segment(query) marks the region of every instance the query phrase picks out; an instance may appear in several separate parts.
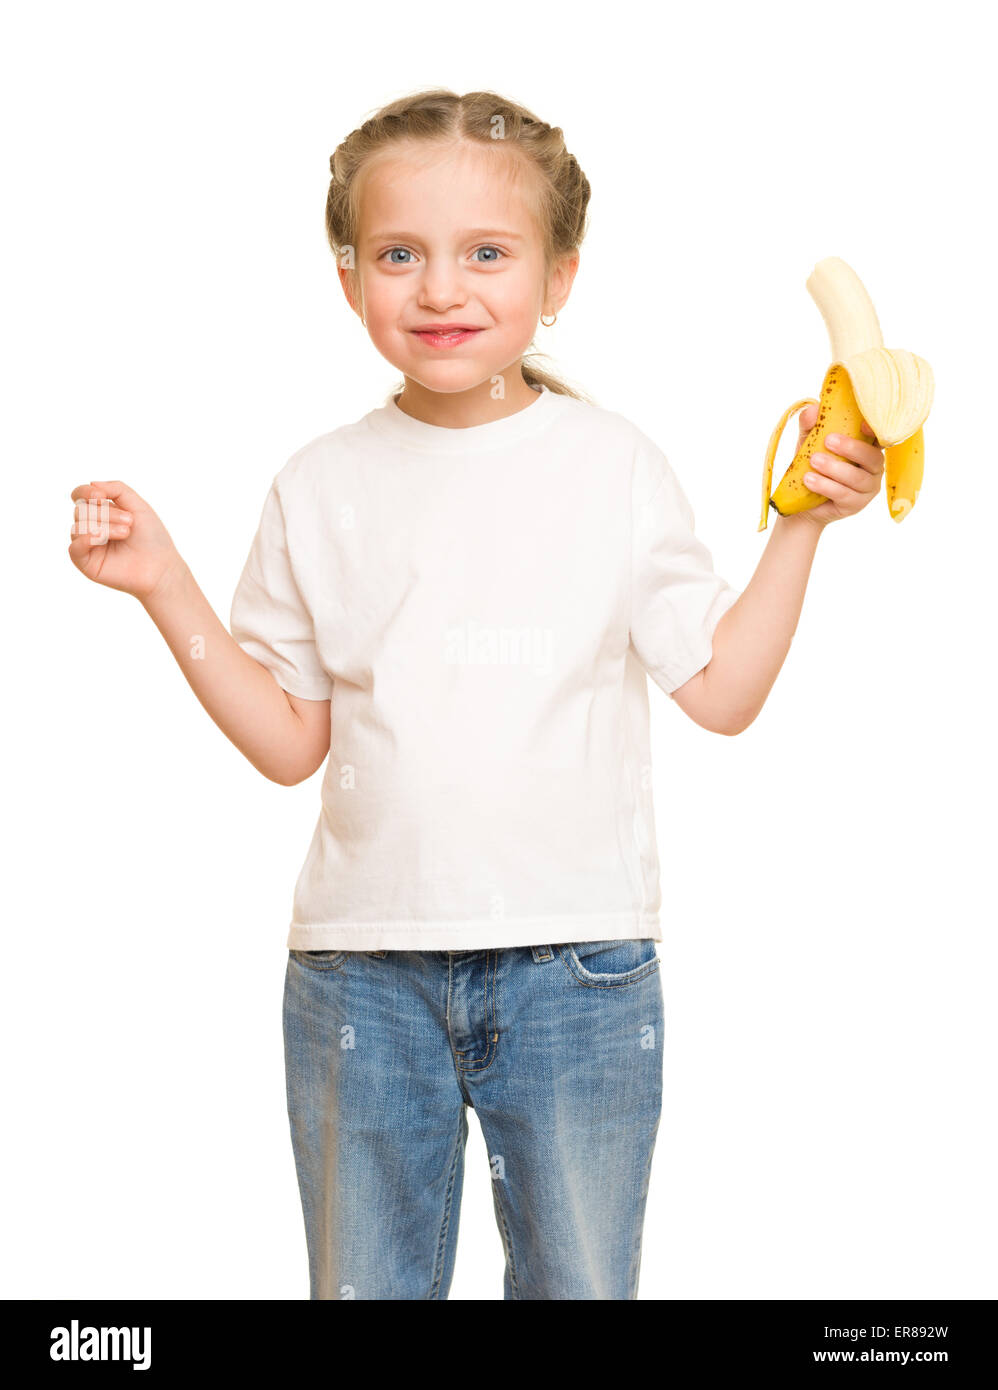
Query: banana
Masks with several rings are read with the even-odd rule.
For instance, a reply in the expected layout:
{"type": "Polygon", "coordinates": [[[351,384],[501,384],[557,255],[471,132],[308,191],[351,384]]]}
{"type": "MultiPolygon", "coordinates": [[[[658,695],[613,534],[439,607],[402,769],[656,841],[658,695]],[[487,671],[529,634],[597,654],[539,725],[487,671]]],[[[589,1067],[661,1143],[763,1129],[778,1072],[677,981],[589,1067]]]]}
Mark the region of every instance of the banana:
{"type": "Polygon", "coordinates": [[[921,427],[903,443],[885,450],[885,472],[888,504],[892,517],[899,522],[913,506],[921,486],[923,470],[923,433],[921,427]]]}
{"type": "Polygon", "coordinates": [[[924,459],[923,425],[933,402],[934,380],[929,362],[906,350],[886,349],[875,310],[863,283],[848,264],[836,256],[818,261],[805,285],[825,320],[833,358],[825,376],[820,399],[804,398],[788,408],[771,435],[764,462],[762,509],[759,532],[767,528],[769,507],[786,516],[817,506],[826,498],[803,485],[813,451],[822,449],[827,433],[859,437],[864,419],[884,451],[888,509],[892,518],[899,523],[913,507],[921,485],[924,459]],[[774,462],[781,435],[790,417],[809,404],[819,404],[818,419],[801,444],[775,492],[771,490],[774,462]]]}

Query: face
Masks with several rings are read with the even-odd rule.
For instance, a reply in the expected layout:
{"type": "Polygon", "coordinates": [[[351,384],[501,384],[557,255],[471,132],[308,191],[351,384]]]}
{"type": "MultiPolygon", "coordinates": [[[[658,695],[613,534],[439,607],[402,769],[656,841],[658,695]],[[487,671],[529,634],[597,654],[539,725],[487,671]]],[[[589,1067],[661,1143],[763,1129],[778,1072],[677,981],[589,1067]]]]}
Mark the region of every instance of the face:
{"type": "Polygon", "coordinates": [[[498,166],[473,145],[463,144],[445,151],[430,149],[377,161],[363,176],[353,284],[346,269],[338,270],[345,290],[379,352],[410,380],[433,392],[454,393],[472,390],[497,375],[516,377],[516,387],[525,388],[518,364],[534,336],[540,313],[555,313],[568,296],[579,256],[570,257],[545,280],[543,245],[522,182],[507,178],[505,163],[498,166]],[[472,330],[452,337],[435,337],[419,330],[460,325],[472,330]]]}

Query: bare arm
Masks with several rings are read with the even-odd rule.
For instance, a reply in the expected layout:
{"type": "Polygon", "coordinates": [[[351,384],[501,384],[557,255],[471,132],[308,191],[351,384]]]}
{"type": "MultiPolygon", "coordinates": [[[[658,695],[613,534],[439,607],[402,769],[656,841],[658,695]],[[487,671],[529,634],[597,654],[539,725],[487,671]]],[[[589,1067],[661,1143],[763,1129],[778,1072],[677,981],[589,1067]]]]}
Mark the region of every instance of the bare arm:
{"type": "Polygon", "coordinates": [[[673,699],[695,723],[713,732],[733,735],[742,732],[754,721],[763,706],[786,657],[800,616],[804,595],[822,526],[805,513],[777,517],[764,553],[748,586],[721,618],[713,633],[713,654],[706,667],[671,694],[673,699]]]}
{"type": "MultiPolygon", "coordinates": [[[[797,626],[818,539],[826,524],[860,512],[878,494],[885,469],[884,453],[865,420],[860,423],[864,437],[824,435],[822,452],[812,452],[804,482],[828,500],[797,514],[777,516],[771,537],[748,587],[722,616],[713,634],[712,656],[706,667],[671,695],[690,717],[704,728],[730,735],[740,733],[754,721],[765,702],[786,657],[797,626]]],[[[818,419],[818,404],[813,402],[801,413],[798,449],[818,419]]]]}
{"type": "Polygon", "coordinates": [[[192,690],[213,721],[259,772],[277,784],[291,786],[304,780],[316,771],[328,754],[330,737],[330,700],[304,700],[281,689],[271,673],[240,647],[215,613],[185,563],[167,572],[151,594],[139,600],[169,646],[192,690]]]}

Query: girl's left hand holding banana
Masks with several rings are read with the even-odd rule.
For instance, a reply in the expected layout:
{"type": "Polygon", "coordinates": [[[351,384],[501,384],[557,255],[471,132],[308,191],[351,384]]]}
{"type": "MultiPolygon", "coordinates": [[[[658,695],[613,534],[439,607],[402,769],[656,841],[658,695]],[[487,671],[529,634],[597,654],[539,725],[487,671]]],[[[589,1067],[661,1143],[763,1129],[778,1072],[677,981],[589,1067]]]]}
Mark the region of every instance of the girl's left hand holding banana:
{"type": "MultiPolygon", "coordinates": [[[[823,442],[823,449],[811,455],[811,471],[803,479],[805,486],[829,499],[817,506],[796,514],[796,518],[810,520],[822,527],[827,523],[859,512],[879,493],[885,466],[884,451],[874,442],[849,436],[828,435],[823,442]]],[[[799,448],[817,420],[818,406],[811,403],[799,415],[799,448]]],[[[861,429],[872,440],[873,434],[864,420],[861,429]]]]}

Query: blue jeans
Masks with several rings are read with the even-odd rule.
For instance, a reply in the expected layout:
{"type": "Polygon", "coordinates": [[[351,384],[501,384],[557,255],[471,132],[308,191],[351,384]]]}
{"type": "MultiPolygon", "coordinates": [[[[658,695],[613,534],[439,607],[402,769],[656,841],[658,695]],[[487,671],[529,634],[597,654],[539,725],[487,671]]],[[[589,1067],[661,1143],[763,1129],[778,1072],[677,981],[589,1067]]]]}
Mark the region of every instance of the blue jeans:
{"type": "Polygon", "coordinates": [[[489,1155],[495,1211],[505,1253],[505,1299],[636,1299],[647,1189],[662,1097],[663,997],[655,941],[640,939],[458,951],[289,951],[283,1001],[288,1113],[307,1241],[312,1299],[413,1300],[446,1299],[454,1269],[469,1106],[477,1112],[489,1155]]]}

